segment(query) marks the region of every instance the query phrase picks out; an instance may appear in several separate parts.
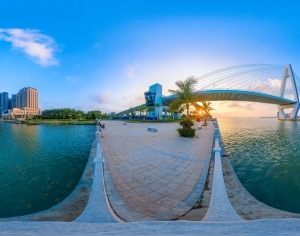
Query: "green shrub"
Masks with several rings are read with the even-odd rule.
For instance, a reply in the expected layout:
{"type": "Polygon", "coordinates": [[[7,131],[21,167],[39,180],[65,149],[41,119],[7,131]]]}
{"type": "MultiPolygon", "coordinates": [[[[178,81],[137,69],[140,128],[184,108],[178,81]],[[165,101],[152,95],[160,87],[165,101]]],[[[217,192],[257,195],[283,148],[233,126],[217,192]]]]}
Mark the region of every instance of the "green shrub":
{"type": "Polygon", "coordinates": [[[195,133],[196,129],[184,127],[185,128],[180,128],[176,130],[179,132],[180,136],[185,137],[194,137],[195,135],[195,133]]]}
{"type": "Polygon", "coordinates": [[[180,122],[180,125],[184,127],[182,128],[192,128],[190,127],[194,125],[194,122],[189,118],[186,119],[180,122]]]}

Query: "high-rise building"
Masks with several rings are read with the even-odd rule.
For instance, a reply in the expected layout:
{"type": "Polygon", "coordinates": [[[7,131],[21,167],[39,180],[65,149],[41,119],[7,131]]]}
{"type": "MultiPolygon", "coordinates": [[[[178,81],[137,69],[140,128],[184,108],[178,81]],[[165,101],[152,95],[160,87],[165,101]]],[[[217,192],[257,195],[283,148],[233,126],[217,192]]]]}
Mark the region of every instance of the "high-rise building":
{"type": "Polygon", "coordinates": [[[0,93],[0,117],[2,113],[6,110],[8,110],[8,94],[7,92],[4,92],[0,93]]]}
{"type": "Polygon", "coordinates": [[[8,108],[9,110],[12,109],[11,106],[12,99],[10,98],[8,98],[8,108]]]}
{"type": "Polygon", "coordinates": [[[11,103],[11,109],[16,108],[17,108],[16,101],[16,94],[12,94],[11,103]]]}
{"type": "Polygon", "coordinates": [[[25,87],[19,91],[16,96],[16,107],[19,108],[26,108],[24,107],[31,108],[38,108],[38,93],[37,89],[29,87],[25,87]]]}
{"type": "Polygon", "coordinates": [[[0,93],[0,117],[6,118],[25,117],[25,118],[30,117],[36,115],[40,115],[40,110],[38,106],[38,93],[37,89],[30,87],[23,87],[17,94],[13,94],[11,99],[10,100],[10,108],[9,105],[8,93],[4,92],[5,93],[0,93]],[[2,113],[6,110],[5,114],[2,113]]]}

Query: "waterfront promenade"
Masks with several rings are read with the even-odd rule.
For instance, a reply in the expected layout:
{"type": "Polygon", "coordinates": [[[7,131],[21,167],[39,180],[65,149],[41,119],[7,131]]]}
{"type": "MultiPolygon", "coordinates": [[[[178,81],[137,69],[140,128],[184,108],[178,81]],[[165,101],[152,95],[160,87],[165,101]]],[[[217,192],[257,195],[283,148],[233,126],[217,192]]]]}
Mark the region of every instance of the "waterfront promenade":
{"type": "Polygon", "coordinates": [[[176,219],[192,209],[200,197],[204,186],[212,150],[214,127],[212,122],[208,122],[208,126],[196,131],[196,138],[180,138],[176,129],[180,127],[178,123],[126,123],[119,121],[105,121],[106,129],[102,131],[102,154],[105,158],[106,162],[105,169],[105,181],[108,198],[113,209],[120,218],[125,221],[156,220],[171,220],[176,219]],[[158,132],[151,132],[146,130],[149,127],[158,129],[158,132]]]}
{"type": "MultiPolygon", "coordinates": [[[[196,138],[182,138],[178,136],[176,128],[180,126],[176,123],[129,123],[125,124],[120,121],[105,121],[106,129],[101,131],[102,154],[104,162],[104,181],[106,188],[106,193],[111,206],[121,221],[132,221],[128,223],[111,223],[107,221],[111,214],[105,210],[106,201],[103,195],[102,180],[100,176],[103,171],[95,167],[103,162],[96,162],[96,146],[98,134],[92,146],[90,158],[94,158],[94,177],[89,177],[95,184],[96,176],[98,184],[93,185],[93,190],[96,190],[89,202],[100,207],[96,207],[96,211],[88,211],[83,214],[73,222],[59,222],[61,217],[52,217],[53,213],[62,214],[54,208],[50,212],[44,212],[22,217],[14,217],[5,222],[0,222],[0,235],[15,234],[39,235],[42,233],[47,235],[60,234],[89,235],[100,234],[128,234],[133,235],[152,234],[208,234],[212,235],[227,234],[233,235],[270,234],[294,234],[300,231],[299,219],[283,219],[281,218],[300,217],[295,214],[280,211],[269,207],[252,198],[240,184],[233,171],[228,159],[226,164],[223,159],[223,173],[230,202],[239,215],[246,219],[253,219],[244,221],[241,217],[238,221],[229,220],[227,215],[221,222],[202,220],[206,211],[203,207],[194,209],[185,215],[190,209],[199,204],[199,200],[206,180],[209,163],[211,164],[210,177],[204,192],[206,208],[211,194],[212,182],[213,162],[211,163],[214,126],[211,122],[200,130],[196,130],[196,138]],[[148,127],[157,128],[158,132],[147,132],[148,127]],[[36,220],[46,220],[47,222],[31,222],[36,220]],[[256,220],[263,218],[280,218],[256,220]],[[34,215],[42,218],[36,219],[34,215]],[[185,221],[191,220],[199,222],[185,221]],[[180,219],[173,221],[169,220],[180,219]]],[[[90,160],[85,171],[91,173],[90,160]]],[[[225,202],[221,202],[221,209],[226,208],[225,202]]]]}

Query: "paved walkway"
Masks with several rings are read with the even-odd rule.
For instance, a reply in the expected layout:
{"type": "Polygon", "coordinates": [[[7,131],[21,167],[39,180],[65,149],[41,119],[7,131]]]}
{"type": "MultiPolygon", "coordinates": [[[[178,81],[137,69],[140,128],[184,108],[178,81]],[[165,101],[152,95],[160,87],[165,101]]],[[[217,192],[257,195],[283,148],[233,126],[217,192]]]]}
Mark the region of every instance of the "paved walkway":
{"type": "Polygon", "coordinates": [[[106,129],[102,131],[102,150],[107,162],[105,174],[105,181],[108,197],[114,211],[125,221],[146,220],[168,220],[175,219],[189,211],[195,205],[201,194],[204,186],[212,150],[213,134],[213,124],[209,121],[208,126],[196,131],[197,138],[180,138],[177,132],[178,123],[128,123],[124,126],[122,121],[105,121],[106,129]],[[152,132],[146,131],[148,127],[158,128],[158,132],[152,132]]]}

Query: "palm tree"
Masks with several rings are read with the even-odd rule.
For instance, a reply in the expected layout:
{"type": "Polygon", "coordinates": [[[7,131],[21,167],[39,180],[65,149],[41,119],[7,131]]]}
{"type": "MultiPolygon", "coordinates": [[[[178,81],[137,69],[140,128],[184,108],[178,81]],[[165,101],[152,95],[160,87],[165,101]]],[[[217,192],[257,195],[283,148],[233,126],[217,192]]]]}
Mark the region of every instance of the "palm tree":
{"type": "Polygon", "coordinates": [[[136,109],[140,112],[140,118],[141,116],[141,112],[145,111],[146,110],[146,106],[142,105],[144,106],[140,106],[136,109]]]}
{"type": "Polygon", "coordinates": [[[195,106],[197,100],[199,100],[199,95],[195,93],[196,91],[195,87],[198,81],[193,77],[188,77],[186,80],[182,81],[178,81],[174,84],[178,87],[177,90],[168,90],[170,93],[177,96],[174,101],[171,102],[169,108],[170,111],[175,111],[179,110],[179,112],[181,112],[186,109],[187,118],[189,118],[189,111],[191,106],[195,106]]]}
{"type": "Polygon", "coordinates": [[[161,107],[161,104],[159,103],[155,103],[154,106],[156,109],[158,116],[158,122],[159,120],[159,109],[157,108],[161,107]]]}
{"type": "Polygon", "coordinates": [[[211,110],[215,110],[215,109],[211,107],[212,102],[205,101],[201,101],[202,105],[202,107],[201,105],[203,112],[204,110],[205,116],[205,124],[203,125],[207,125],[206,118],[206,117],[211,116],[210,113],[211,110]]]}

